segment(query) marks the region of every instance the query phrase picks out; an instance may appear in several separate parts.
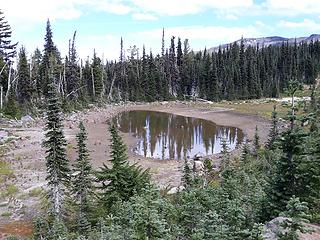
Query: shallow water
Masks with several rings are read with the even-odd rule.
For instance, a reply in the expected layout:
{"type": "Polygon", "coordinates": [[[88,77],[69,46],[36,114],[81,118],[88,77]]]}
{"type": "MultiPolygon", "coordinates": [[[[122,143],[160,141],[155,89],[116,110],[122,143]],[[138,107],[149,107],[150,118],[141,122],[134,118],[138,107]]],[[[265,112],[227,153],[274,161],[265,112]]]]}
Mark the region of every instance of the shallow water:
{"type": "Polygon", "coordinates": [[[232,150],[243,141],[243,134],[240,129],[233,127],[220,126],[210,121],[197,118],[183,116],[160,112],[135,110],[135,111],[124,112],[115,117],[113,121],[119,128],[119,130],[125,133],[130,133],[137,138],[138,144],[133,150],[136,154],[157,159],[180,159],[193,157],[197,154],[206,155],[216,154],[221,152],[221,138],[225,138],[230,149],[232,150]]]}

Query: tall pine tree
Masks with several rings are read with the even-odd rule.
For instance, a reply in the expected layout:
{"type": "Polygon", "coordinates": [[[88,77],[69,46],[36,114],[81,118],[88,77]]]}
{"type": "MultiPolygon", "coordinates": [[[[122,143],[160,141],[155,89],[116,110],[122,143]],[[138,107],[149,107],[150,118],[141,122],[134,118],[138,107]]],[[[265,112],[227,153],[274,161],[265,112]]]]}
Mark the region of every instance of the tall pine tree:
{"type": "Polygon", "coordinates": [[[70,177],[69,162],[67,158],[66,151],[66,140],[63,133],[63,128],[60,108],[57,95],[54,84],[51,82],[49,86],[47,108],[45,132],[45,139],[43,145],[46,150],[46,158],[47,175],[46,179],[48,182],[48,199],[51,205],[50,208],[50,212],[53,216],[55,220],[60,220],[63,215],[63,206],[67,187],[69,183],[70,177]]]}
{"type": "Polygon", "coordinates": [[[30,102],[34,91],[32,82],[31,81],[29,71],[29,66],[26,55],[26,51],[24,47],[21,47],[19,54],[18,69],[18,78],[17,91],[19,98],[19,102],[22,104],[26,102],[30,102]]]}
{"type": "Polygon", "coordinates": [[[90,227],[89,221],[92,202],[94,196],[93,191],[93,172],[92,167],[90,163],[90,158],[88,150],[86,145],[87,137],[87,133],[85,127],[81,121],[79,127],[79,132],[76,137],[77,139],[77,149],[78,157],[75,162],[73,170],[74,172],[72,182],[72,191],[74,195],[74,199],[76,207],[77,226],[80,233],[86,234],[90,227]]]}

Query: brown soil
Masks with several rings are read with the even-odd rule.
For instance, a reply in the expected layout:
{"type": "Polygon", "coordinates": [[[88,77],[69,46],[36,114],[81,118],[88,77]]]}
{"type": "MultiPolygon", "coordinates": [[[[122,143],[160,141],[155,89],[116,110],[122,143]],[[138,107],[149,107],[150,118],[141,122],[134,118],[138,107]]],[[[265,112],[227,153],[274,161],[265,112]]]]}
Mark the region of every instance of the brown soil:
{"type": "Polygon", "coordinates": [[[32,223],[29,221],[17,221],[6,224],[0,225],[0,239],[5,239],[10,236],[18,236],[22,238],[26,238],[31,236],[32,232],[32,223]]]}

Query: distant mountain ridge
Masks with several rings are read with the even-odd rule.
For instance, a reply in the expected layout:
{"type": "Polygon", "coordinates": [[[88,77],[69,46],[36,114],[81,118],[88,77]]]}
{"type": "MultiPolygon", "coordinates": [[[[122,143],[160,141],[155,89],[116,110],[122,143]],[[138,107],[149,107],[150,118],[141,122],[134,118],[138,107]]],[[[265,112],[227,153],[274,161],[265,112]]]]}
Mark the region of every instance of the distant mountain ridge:
{"type": "MultiPolygon", "coordinates": [[[[295,40],[298,44],[304,42],[310,43],[312,40],[313,42],[319,40],[320,42],[320,34],[312,34],[308,37],[288,38],[286,38],[278,36],[274,36],[258,38],[243,38],[244,45],[245,47],[252,46],[256,46],[259,44],[260,47],[267,47],[271,45],[276,46],[280,46],[283,42],[287,42],[290,44],[294,44],[295,40]]],[[[224,49],[231,45],[230,44],[234,43],[233,41],[232,43],[224,44],[219,46],[213,47],[208,49],[208,52],[218,51],[219,47],[221,47],[221,49],[224,49]]],[[[241,39],[238,40],[234,42],[240,45],[241,39]]]]}

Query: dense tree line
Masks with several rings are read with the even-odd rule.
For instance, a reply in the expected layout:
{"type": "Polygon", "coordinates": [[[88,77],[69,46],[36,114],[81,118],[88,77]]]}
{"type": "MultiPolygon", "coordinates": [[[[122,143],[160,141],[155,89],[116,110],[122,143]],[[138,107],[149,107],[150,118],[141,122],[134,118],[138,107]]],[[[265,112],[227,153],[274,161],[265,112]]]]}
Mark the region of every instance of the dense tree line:
{"type": "Polygon", "coordinates": [[[196,52],[191,50],[187,39],[182,42],[180,38],[172,37],[168,48],[166,49],[163,30],[161,54],[146,53],[144,45],[141,54],[137,45],[125,50],[122,37],[120,43],[120,56],[118,61],[107,61],[103,59],[94,50],[93,57],[83,60],[79,58],[76,48],[76,31],[69,41],[69,50],[67,56],[63,59],[53,40],[53,34],[49,20],[47,21],[44,50],[36,49],[29,59],[25,48],[21,47],[18,55],[17,68],[13,69],[11,64],[14,59],[14,50],[17,44],[10,44],[11,31],[9,26],[2,16],[0,23],[8,27],[0,28],[1,39],[0,66],[2,68],[1,83],[5,97],[4,102],[9,114],[16,108],[10,107],[18,102],[21,109],[30,109],[30,106],[41,106],[48,93],[49,75],[53,77],[57,91],[64,104],[64,110],[71,106],[100,101],[150,101],[180,99],[189,99],[195,97],[216,101],[223,100],[249,99],[265,97],[279,97],[287,87],[290,80],[296,80],[302,83],[310,84],[314,83],[320,68],[320,42],[315,42],[290,45],[286,42],[279,46],[269,46],[245,47],[243,42],[231,44],[225,49],[220,48],[215,52],[202,51],[196,52]]]}

